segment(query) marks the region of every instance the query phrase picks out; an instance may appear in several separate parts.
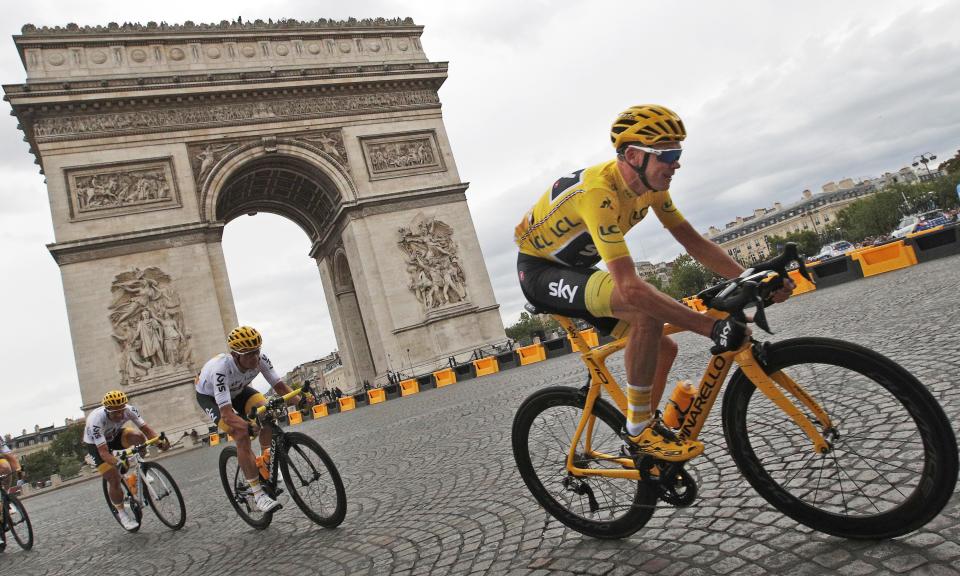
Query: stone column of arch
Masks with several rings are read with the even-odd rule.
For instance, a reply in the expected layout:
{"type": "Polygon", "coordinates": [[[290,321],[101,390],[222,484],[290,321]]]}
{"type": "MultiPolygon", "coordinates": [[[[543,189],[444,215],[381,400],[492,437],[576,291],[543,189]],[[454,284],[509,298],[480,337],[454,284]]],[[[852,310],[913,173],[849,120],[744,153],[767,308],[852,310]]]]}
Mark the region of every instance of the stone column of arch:
{"type": "Polygon", "coordinates": [[[383,379],[389,370],[431,370],[451,356],[504,339],[503,329],[460,180],[444,128],[437,91],[448,75],[446,62],[430,62],[419,42],[423,29],[408,19],[321,21],[293,21],[205,24],[40,28],[27,25],[14,39],[28,78],[3,88],[45,178],[56,239],[48,248],[60,267],[84,408],[93,408],[107,389],[123,387],[158,429],[186,431],[206,425],[193,399],[193,376],[205,360],[224,350],[224,336],[238,321],[220,242],[224,226],[245,213],[272,212],[291,219],[310,239],[350,387],[383,379]]]}

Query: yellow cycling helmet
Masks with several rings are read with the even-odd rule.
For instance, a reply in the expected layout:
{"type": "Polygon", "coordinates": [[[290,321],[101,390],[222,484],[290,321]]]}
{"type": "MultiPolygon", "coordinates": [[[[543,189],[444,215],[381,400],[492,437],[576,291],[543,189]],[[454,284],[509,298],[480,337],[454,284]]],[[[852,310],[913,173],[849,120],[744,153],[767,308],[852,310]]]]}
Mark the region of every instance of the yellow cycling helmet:
{"type": "Polygon", "coordinates": [[[227,339],[230,350],[241,354],[251,352],[260,348],[262,344],[262,338],[260,334],[256,329],[246,326],[240,326],[231,331],[227,339]]]}
{"type": "Polygon", "coordinates": [[[614,148],[619,152],[623,146],[632,143],[638,143],[647,146],[663,141],[682,141],[687,137],[683,122],[677,114],[664,106],[644,104],[630,107],[619,115],[612,125],[610,135],[614,148]]]}
{"type": "Polygon", "coordinates": [[[125,407],[128,402],[128,397],[123,391],[114,390],[106,393],[102,400],[102,405],[108,409],[116,410],[125,407]]]}

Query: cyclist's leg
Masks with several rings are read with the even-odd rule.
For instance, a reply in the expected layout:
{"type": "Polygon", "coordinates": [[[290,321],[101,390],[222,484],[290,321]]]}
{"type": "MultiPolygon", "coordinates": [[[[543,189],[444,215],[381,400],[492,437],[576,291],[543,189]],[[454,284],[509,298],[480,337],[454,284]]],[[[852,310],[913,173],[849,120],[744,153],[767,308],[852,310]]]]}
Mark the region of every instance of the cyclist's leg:
{"type": "Polygon", "coordinates": [[[121,431],[120,437],[120,442],[123,448],[127,448],[146,442],[146,437],[142,432],[126,425],[121,431]]]}
{"type": "MultiPolygon", "coordinates": [[[[258,477],[255,459],[250,447],[249,429],[235,430],[222,420],[217,402],[213,396],[196,393],[197,403],[221,432],[230,434],[234,439],[237,450],[237,461],[246,479],[258,477]]],[[[255,391],[248,386],[237,397],[232,399],[232,406],[238,415],[245,418],[244,407],[244,400],[239,400],[249,389],[255,391]]]]}
{"type": "MultiPolygon", "coordinates": [[[[238,403],[242,402],[243,406],[244,414],[248,414],[258,407],[266,404],[266,398],[260,393],[248,386],[241,393],[237,398],[238,403]]],[[[269,461],[269,448],[272,436],[271,428],[267,427],[260,430],[258,437],[261,448],[261,453],[269,461]]]]}
{"type": "MultiPolygon", "coordinates": [[[[92,458],[97,469],[100,474],[107,482],[107,489],[112,504],[119,510],[123,510],[123,492],[120,484],[121,478],[119,471],[116,467],[109,464],[103,461],[95,444],[84,443],[88,453],[92,458]]],[[[112,450],[124,448],[120,443],[120,436],[107,443],[108,449],[112,450]]]]}

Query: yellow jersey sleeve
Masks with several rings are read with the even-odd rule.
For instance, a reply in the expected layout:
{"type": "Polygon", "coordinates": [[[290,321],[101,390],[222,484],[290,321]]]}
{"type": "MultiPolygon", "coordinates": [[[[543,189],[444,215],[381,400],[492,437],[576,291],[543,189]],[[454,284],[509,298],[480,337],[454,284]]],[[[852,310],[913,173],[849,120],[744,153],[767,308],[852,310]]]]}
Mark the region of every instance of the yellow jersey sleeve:
{"type": "Polygon", "coordinates": [[[669,229],[686,221],[683,216],[674,204],[668,190],[662,191],[654,192],[649,204],[664,227],[664,228],[669,229]]]}
{"type": "Polygon", "coordinates": [[[619,219],[621,209],[619,197],[616,193],[605,189],[592,189],[581,195],[578,201],[579,212],[588,231],[594,242],[598,254],[603,261],[607,262],[625,256],[629,256],[629,251],[625,242],[619,219]]]}

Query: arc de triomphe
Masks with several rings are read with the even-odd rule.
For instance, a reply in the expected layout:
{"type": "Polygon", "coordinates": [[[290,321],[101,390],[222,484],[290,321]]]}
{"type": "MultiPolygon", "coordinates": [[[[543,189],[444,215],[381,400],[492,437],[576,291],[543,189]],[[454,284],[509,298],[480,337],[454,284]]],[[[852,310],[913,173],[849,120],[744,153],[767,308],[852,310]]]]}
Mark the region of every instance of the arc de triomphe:
{"type": "Polygon", "coordinates": [[[202,418],[193,398],[193,377],[204,361],[225,349],[224,335],[238,323],[221,246],[223,227],[236,217],[261,211],[283,215],[298,224],[311,240],[348,382],[371,381],[406,362],[416,364],[464,352],[505,338],[500,317],[444,126],[437,92],[447,75],[446,63],[428,61],[419,42],[422,31],[412,20],[224,22],[215,25],[113,24],[103,27],[37,28],[28,24],[14,40],[27,73],[26,83],[3,86],[46,181],[56,241],[47,247],[60,267],[84,410],[95,407],[106,390],[122,387],[158,426],[172,432],[199,425],[202,418]]]}

